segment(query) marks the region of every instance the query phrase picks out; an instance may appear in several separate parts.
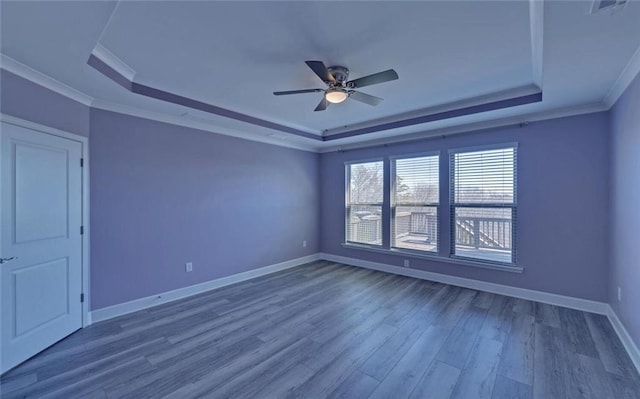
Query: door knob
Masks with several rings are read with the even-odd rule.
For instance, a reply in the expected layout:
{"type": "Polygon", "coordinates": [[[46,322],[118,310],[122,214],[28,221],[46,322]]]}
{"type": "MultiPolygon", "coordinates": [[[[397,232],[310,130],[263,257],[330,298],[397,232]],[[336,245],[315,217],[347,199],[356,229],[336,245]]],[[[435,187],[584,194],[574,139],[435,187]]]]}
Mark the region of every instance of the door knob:
{"type": "Polygon", "coordinates": [[[0,264],[3,264],[8,262],[12,260],[19,259],[16,257],[11,257],[7,258],[0,258],[0,264]]]}

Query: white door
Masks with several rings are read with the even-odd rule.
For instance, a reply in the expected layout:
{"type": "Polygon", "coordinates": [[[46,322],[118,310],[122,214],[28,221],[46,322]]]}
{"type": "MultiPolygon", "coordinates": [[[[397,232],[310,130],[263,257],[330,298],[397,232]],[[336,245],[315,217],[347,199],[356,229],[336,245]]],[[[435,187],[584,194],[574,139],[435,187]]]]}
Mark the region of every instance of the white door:
{"type": "Polygon", "coordinates": [[[82,241],[80,232],[82,217],[82,170],[81,165],[82,143],[2,122],[0,130],[0,257],[0,312],[0,371],[4,372],[34,355],[78,329],[82,326],[81,292],[82,288],[82,241]]]}

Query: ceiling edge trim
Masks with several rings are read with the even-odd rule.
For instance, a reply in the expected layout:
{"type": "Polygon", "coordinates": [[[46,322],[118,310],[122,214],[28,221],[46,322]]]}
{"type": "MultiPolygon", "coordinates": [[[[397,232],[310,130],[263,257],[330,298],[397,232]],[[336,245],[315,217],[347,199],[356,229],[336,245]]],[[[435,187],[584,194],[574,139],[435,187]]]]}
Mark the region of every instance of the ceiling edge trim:
{"type": "Polygon", "coordinates": [[[527,85],[485,94],[474,97],[465,98],[424,108],[418,109],[403,113],[351,125],[340,128],[331,129],[325,131],[324,136],[328,137],[335,134],[339,134],[359,129],[378,125],[394,123],[413,118],[474,106],[521,96],[539,93],[541,88],[534,84],[527,85]]]}
{"type": "Polygon", "coordinates": [[[221,128],[210,123],[185,118],[180,116],[145,110],[138,108],[97,99],[91,104],[91,108],[155,121],[209,132],[268,144],[283,147],[312,152],[318,152],[318,147],[301,143],[295,143],[271,137],[267,135],[263,136],[256,135],[255,133],[248,133],[226,128],[221,128]]]}
{"type": "Polygon", "coordinates": [[[98,43],[94,48],[91,53],[91,55],[96,57],[102,61],[119,74],[126,79],[130,81],[134,80],[136,73],[133,69],[109,50],[105,47],[98,43]]]}
{"type": "Polygon", "coordinates": [[[339,145],[321,148],[318,152],[323,153],[340,151],[344,151],[402,143],[458,134],[476,132],[484,130],[516,125],[525,124],[529,122],[534,122],[606,111],[610,108],[605,103],[592,103],[577,106],[573,106],[551,111],[545,111],[510,117],[478,122],[463,125],[427,130],[417,133],[413,133],[400,136],[379,139],[344,145],[339,145]]]}
{"type": "Polygon", "coordinates": [[[364,134],[427,123],[442,120],[455,118],[473,114],[487,112],[522,105],[534,103],[542,101],[542,90],[537,93],[514,97],[491,102],[474,105],[426,115],[381,124],[358,129],[323,137],[323,141],[328,141],[356,136],[364,134]]]}
{"type": "Polygon", "coordinates": [[[639,46],[612,86],[602,101],[610,108],[613,106],[626,90],[627,88],[640,73],[640,46],[639,46]]]}
{"type": "Polygon", "coordinates": [[[94,98],[53,78],[26,65],[19,62],[4,54],[0,53],[0,68],[40,86],[89,107],[94,98]]]}
{"type": "Polygon", "coordinates": [[[321,141],[322,137],[318,135],[248,115],[237,112],[183,96],[177,94],[139,83],[129,79],[107,62],[92,52],[87,62],[93,68],[121,86],[133,93],[198,110],[243,122],[315,140],[321,141]]]}
{"type": "Polygon", "coordinates": [[[541,88],[543,87],[543,50],[544,28],[544,4],[543,0],[530,0],[529,6],[530,10],[530,27],[531,35],[533,78],[536,85],[541,88]]]}
{"type": "Polygon", "coordinates": [[[129,91],[133,90],[132,89],[132,82],[119,72],[110,65],[99,58],[93,54],[91,54],[87,62],[87,64],[95,69],[111,80],[123,87],[129,91]]]}

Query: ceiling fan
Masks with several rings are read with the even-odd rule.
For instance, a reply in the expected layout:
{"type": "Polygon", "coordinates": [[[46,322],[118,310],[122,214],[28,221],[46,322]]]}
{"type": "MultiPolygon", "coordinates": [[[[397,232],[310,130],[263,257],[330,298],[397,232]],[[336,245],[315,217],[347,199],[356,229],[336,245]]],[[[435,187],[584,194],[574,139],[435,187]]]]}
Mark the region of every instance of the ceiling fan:
{"type": "Polygon", "coordinates": [[[354,90],[354,89],[381,83],[398,79],[398,74],[392,69],[365,76],[354,80],[348,81],[349,70],[345,67],[339,66],[326,67],[322,61],[304,61],[309,67],[328,87],[325,89],[310,89],[273,92],[275,96],[317,92],[324,92],[323,98],[314,111],[323,111],[328,107],[329,103],[338,104],[350,97],[358,101],[374,106],[378,105],[383,99],[354,90]]]}

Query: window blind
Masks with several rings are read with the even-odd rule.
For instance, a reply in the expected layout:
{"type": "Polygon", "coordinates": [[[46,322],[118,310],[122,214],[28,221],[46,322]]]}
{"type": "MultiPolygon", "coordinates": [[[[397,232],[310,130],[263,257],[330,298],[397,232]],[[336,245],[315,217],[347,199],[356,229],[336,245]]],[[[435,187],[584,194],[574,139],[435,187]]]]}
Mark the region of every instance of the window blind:
{"type": "Polygon", "coordinates": [[[392,201],[392,246],[398,248],[431,252],[437,252],[439,244],[438,208],[439,202],[439,155],[434,155],[401,158],[395,158],[391,161],[393,182],[392,201]]]}
{"type": "Polygon", "coordinates": [[[352,163],[346,165],[347,180],[348,184],[346,203],[345,237],[347,242],[373,245],[382,245],[382,213],[384,182],[382,161],[374,161],[372,162],[352,163]]]}
{"type": "Polygon", "coordinates": [[[452,255],[500,263],[515,263],[516,222],[517,158],[517,149],[514,144],[505,147],[473,151],[457,150],[450,153],[451,222],[452,246],[452,255]]]}

